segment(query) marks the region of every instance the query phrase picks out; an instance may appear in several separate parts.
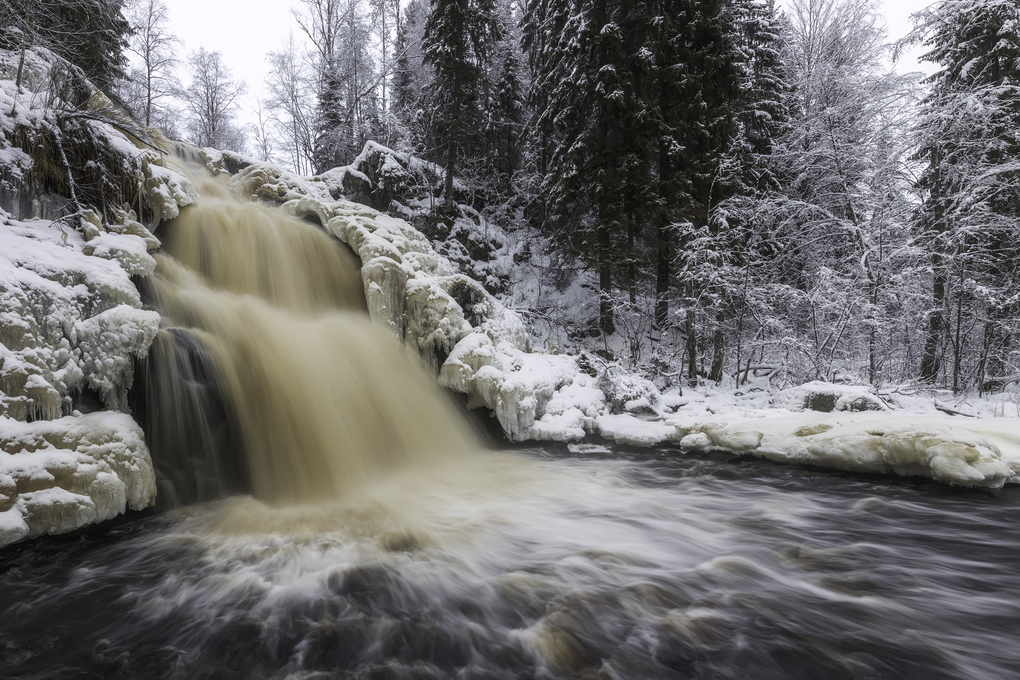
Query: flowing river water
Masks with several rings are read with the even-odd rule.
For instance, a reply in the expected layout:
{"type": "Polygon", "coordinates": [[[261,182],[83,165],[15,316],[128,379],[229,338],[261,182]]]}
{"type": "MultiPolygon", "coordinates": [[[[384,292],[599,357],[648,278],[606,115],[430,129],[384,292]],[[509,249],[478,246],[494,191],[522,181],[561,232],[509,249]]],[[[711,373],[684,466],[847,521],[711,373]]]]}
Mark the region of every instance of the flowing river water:
{"type": "Polygon", "coordinates": [[[231,678],[496,679],[503,678],[905,679],[1020,678],[1020,490],[966,491],[925,483],[838,474],[736,458],[583,446],[484,451],[462,419],[414,358],[366,319],[355,258],[320,230],[261,206],[237,203],[208,179],[202,203],[171,224],[155,277],[144,286],[167,323],[140,378],[139,406],[160,478],[160,498],[174,508],[79,537],[44,539],[0,553],[0,678],[231,678]]]}

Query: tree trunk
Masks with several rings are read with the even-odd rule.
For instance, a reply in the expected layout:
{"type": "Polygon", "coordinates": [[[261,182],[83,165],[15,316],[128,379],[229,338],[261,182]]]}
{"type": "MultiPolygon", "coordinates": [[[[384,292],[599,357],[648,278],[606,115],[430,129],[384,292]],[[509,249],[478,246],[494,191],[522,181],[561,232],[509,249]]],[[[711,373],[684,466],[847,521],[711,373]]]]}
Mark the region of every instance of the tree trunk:
{"type": "Polygon", "coordinates": [[[710,372],[709,379],[719,383],[722,379],[723,375],[725,340],[724,335],[725,313],[722,306],[722,302],[720,302],[720,307],[716,314],[716,327],[713,339],[713,358],[710,372]]]}
{"type": "Polygon", "coordinates": [[[942,267],[942,256],[935,252],[932,256],[934,274],[933,285],[932,310],[928,313],[927,333],[924,345],[920,370],[920,379],[927,383],[934,383],[937,377],[939,365],[938,358],[938,349],[942,327],[942,310],[945,297],[945,274],[942,267]]]}
{"type": "Polygon", "coordinates": [[[457,151],[457,144],[451,140],[448,147],[447,162],[444,191],[445,195],[445,205],[447,210],[452,212],[454,205],[454,175],[457,151]]]}
{"type": "Polygon", "coordinates": [[[638,219],[632,215],[628,231],[628,258],[627,269],[629,300],[632,305],[636,305],[637,301],[636,289],[637,277],[636,264],[634,255],[635,251],[635,225],[638,219]]]}
{"type": "Polygon", "coordinates": [[[868,314],[868,319],[870,323],[868,334],[869,379],[870,385],[877,385],[877,321],[875,313],[878,302],[878,282],[873,280],[872,284],[871,309],[868,314]]]}
{"type": "MultiPolygon", "coordinates": [[[[666,196],[672,175],[672,167],[665,144],[660,141],[659,148],[659,185],[660,211],[656,234],[656,253],[655,324],[660,333],[664,333],[668,324],[669,310],[669,295],[671,270],[674,249],[668,211],[666,207],[670,202],[670,197],[666,196]]],[[[660,102],[664,101],[664,96],[660,96],[660,102]]]]}
{"type": "Polygon", "coordinates": [[[685,322],[686,340],[686,350],[688,357],[688,384],[693,387],[698,387],[698,360],[697,345],[695,327],[695,304],[693,292],[693,284],[689,283],[686,286],[687,305],[685,322]]]}
{"type": "Polygon", "coordinates": [[[954,347],[953,388],[954,394],[958,393],[960,389],[959,381],[961,368],[962,352],[961,340],[962,317],[963,283],[962,276],[959,284],[956,325],[954,347]]]}
{"type": "Polygon", "coordinates": [[[667,329],[669,314],[669,296],[672,255],[672,245],[667,227],[660,223],[657,235],[657,250],[655,314],[655,324],[660,333],[664,333],[667,329]]]}
{"type": "Polygon", "coordinates": [[[599,234],[600,259],[599,272],[599,321],[602,332],[607,336],[615,333],[615,328],[611,296],[611,265],[608,257],[609,243],[609,234],[603,229],[599,234]]]}
{"type": "Polygon", "coordinates": [[[23,43],[20,55],[19,63],[17,71],[15,84],[16,86],[13,99],[14,102],[11,110],[10,117],[16,118],[17,112],[17,98],[20,91],[23,75],[23,71],[27,49],[27,39],[23,43]]]}

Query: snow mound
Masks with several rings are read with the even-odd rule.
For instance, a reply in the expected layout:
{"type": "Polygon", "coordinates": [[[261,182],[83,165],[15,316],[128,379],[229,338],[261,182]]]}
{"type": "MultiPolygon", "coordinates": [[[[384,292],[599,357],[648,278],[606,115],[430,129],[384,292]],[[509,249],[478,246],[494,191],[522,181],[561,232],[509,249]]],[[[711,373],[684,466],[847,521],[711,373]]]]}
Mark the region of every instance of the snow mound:
{"type": "Polygon", "coordinates": [[[128,509],[139,510],[153,505],[156,492],[155,477],[141,429],[128,415],[110,412],[97,412],[89,415],[26,423],[0,416],[0,547],[27,538],[70,531],[115,517],[128,509]]]}

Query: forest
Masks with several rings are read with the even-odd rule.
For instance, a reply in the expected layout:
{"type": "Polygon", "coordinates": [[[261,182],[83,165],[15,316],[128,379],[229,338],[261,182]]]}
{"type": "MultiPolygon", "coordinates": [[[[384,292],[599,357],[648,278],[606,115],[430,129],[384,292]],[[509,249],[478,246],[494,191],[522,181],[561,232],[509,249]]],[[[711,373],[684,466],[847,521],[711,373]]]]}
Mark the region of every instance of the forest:
{"type": "Polygon", "coordinates": [[[1020,8],[1014,0],[940,0],[914,16],[915,28],[903,43],[890,45],[877,6],[869,0],[791,0],[783,9],[768,0],[301,0],[295,14],[301,30],[266,58],[266,97],[255,105],[255,123],[243,123],[244,88],[215,49],[185,54],[171,30],[165,0],[1,0],[0,48],[15,50],[42,44],[66,59],[142,126],[203,146],[234,150],[308,176],[351,163],[371,140],[436,168],[425,224],[452,223],[470,213],[504,236],[501,248],[480,255],[501,261],[512,283],[495,291],[570,347],[588,349],[689,386],[709,380],[737,385],[768,374],[788,383],[821,380],[875,385],[928,385],[957,391],[995,391],[1020,380],[1020,8]],[[890,67],[896,52],[920,44],[934,74],[902,74],[890,67]],[[524,276],[562,293],[557,304],[514,296],[524,276]]]}

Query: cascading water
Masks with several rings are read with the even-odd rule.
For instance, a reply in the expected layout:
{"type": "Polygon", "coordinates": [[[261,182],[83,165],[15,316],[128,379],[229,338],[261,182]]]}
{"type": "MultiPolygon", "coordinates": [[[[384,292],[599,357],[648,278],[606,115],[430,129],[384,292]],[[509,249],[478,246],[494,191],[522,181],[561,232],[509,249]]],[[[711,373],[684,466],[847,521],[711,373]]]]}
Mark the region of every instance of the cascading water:
{"type": "MultiPolygon", "coordinates": [[[[405,351],[367,318],[358,257],[320,229],[259,203],[243,203],[231,197],[217,178],[194,175],[204,200],[184,210],[164,233],[164,253],[157,256],[157,270],[147,285],[148,297],[169,325],[168,335],[187,333],[208,355],[225,408],[235,421],[252,491],[262,500],[293,503],[332,499],[377,473],[430,464],[467,453],[475,444],[446,399],[405,351]]],[[[161,404],[194,403],[181,397],[182,386],[196,383],[188,374],[195,361],[166,360],[158,351],[153,360],[161,374],[149,376],[147,402],[159,411],[161,404]]],[[[159,413],[160,435],[192,431],[199,441],[221,441],[197,407],[159,413]]],[[[156,445],[160,454],[187,441],[156,445]]],[[[174,489],[176,496],[195,501],[193,496],[174,489]]],[[[214,482],[214,491],[232,487],[214,482]]]]}
{"type": "Polygon", "coordinates": [[[1020,676],[1014,632],[1020,624],[1020,489],[972,492],[928,484],[849,476],[737,459],[580,446],[505,453],[482,452],[414,359],[366,319],[354,257],[316,228],[262,206],[234,202],[214,180],[207,181],[203,200],[172,224],[147,293],[169,324],[152,350],[142,397],[156,466],[163,465],[162,495],[183,504],[233,493],[228,499],[191,505],[70,543],[43,538],[0,558],[0,678],[350,678],[359,680],[754,679],[995,680],[1020,676]]]}

